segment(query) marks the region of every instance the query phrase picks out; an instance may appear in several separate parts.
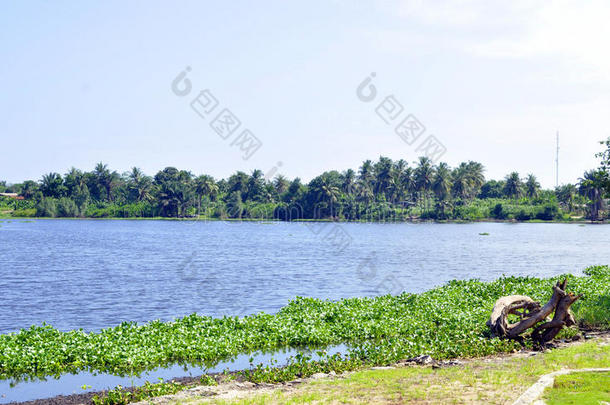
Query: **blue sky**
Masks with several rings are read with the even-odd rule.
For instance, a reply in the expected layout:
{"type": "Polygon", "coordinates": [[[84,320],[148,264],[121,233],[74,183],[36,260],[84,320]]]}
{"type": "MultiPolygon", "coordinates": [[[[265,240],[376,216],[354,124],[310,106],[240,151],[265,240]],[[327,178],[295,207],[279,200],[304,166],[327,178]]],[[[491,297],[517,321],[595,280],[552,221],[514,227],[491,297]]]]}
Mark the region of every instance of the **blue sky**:
{"type": "Polygon", "coordinates": [[[597,142],[610,136],[610,57],[606,51],[610,30],[610,6],[602,2],[507,2],[440,1],[352,2],[348,1],[178,2],[145,1],[65,2],[0,2],[0,135],[1,139],[0,178],[13,182],[37,178],[49,171],[64,173],[72,166],[88,170],[101,160],[121,173],[136,165],[151,175],[167,165],[224,178],[237,170],[270,169],[282,162],[280,173],[308,180],[325,170],[357,168],[364,159],[376,159],[381,155],[412,162],[417,158],[416,145],[408,145],[374,113],[376,105],[390,94],[404,106],[404,114],[414,114],[447,149],[441,159],[452,165],[474,159],[486,165],[488,178],[501,178],[511,170],[536,174],[545,188],[554,186],[555,131],[561,133],[560,183],[572,182],[597,163],[593,155],[602,148],[597,142]],[[261,148],[248,160],[209,126],[213,117],[201,118],[188,105],[199,91],[209,89],[223,108],[229,108],[247,129],[263,142],[261,148]],[[193,93],[181,98],[171,91],[172,80],[189,65],[193,93]],[[373,71],[377,100],[366,104],[356,97],[356,87],[373,71]]]}

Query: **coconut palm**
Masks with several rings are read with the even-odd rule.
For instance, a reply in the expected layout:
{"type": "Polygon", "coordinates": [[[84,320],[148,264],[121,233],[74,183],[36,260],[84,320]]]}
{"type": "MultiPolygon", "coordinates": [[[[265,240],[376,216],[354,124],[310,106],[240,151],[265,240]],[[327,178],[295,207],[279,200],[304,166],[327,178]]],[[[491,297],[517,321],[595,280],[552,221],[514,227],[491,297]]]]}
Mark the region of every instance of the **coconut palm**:
{"type": "Polygon", "coordinates": [[[106,165],[101,162],[96,165],[94,170],[94,174],[97,180],[98,185],[106,191],[106,196],[108,201],[112,201],[112,191],[116,185],[119,179],[119,174],[115,171],[111,172],[106,165]]]}
{"type": "Polygon", "coordinates": [[[539,194],[540,190],[540,184],[537,180],[536,176],[532,174],[528,174],[525,184],[525,188],[527,197],[532,198],[537,198],[539,194]]]}
{"type": "Polygon", "coordinates": [[[568,212],[572,212],[574,209],[575,201],[575,197],[578,192],[578,190],[576,186],[572,184],[566,184],[556,188],[555,193],[559,202],[568,212]]]}
{"type": "Polygon", "coordinates": [[[144,174],[139,168],[133,167],[127,175],[129,189],[135,194],[137,201],[148,201],[152,199],[152,178],[144,174]]]}
{"type": "Polygon", "coordinates": [[[378,195],[381,194],[385,194],[387,198],[386,190],[392,178],[393,174],[393,163],[391,159],[381,156],[379,160],[374,166],[375,184],[375,191],[378,195]]]}
{"type": "Polygon", "coordinates": [[[195,180],[195,193],[197,194],[198,206],[198,212],[200,216],[201,210],[201,201],[203,196],[207,196],[211,200],[218,194],[219,188],[216,182],[212,176],[206,175],[200,175],[195,180]]]}
{"type": "Polygon", "coordinates": [[[374,199],[374,194],[369,186],[361,182],[358,182],[355,188],[356,192],[356,198],[360,201],[364,202],[366,206],[367,205],[374,199]]]}
{"type": "Polygon", "coordinates": [[[390,191],[391,200],[394,202],[403,200],[405,196],[406,192],[403,181],[403,177],[405,174],[405,172],[408,168],[408,164],[405,160],[401,159],[394,163],[392,171],[392,187],[390,191]]]}
{"type": "Polygon", "coordinates": [[[86,184],[84,173],[82,171],[72,167],[64,176],[64,184],[67,189],[67,195],[72,196],[76,194],[77,190],[82,189],[86,184]]]}
{"type": "Polygon", "coordinates": [[[399,172],[399,177],[398,181],[400,184],[400,188],[403,194],[402,197],[407,199],[410,203],[415,200],[416,187],[414,179],[414,170],[410,167],[406,167],[400,174],[399,172]]]}
{"type": "Polygon", "coordinates": [[[365,185],[371,189],[373,184],[374,178],[374,169],[371,160],[365,160],[359,170],[359,179],[363,185],[365,185]]]}
{"type": "Polygon", "coordinates": [[[290,184],[289,180],[284,176],[280,174],[277,174],[273,180],[273,186],[277,194],[280,195],[284,194],[287,191],[290,184]]]}
{"type": "Polygon", "coordinates": [[[40,182],[40,190],[45,197],[50,197],[59,198],[65,195],[66,189],[63,183],[63,180],[60,174],[54,172],[43,175],[43,176],[40,182]]]}
{"type": "Polygon", "coordinates": [[[39,188],[37,183],[31,180],[29,180],[24,182],[20,193],[25,199],[29,199],[33,197],[34,197],[39,188]]]}
{"type": "Polygon", "coordinates": [[[589,200],[590,215],[590,219],[595,220],[599,220],[599,213],[603,208],[604,203],[603,196],[603,189],[605,178],[605,173],[601,170],[594,171],[592,170],[584,173],[583,178],[579,178],[579,193],[584,196],[589,200]]]}
{"type": "Polygon", "coordinates": [[[169,217],[181,217],[186,214],[186,210],[190,205],[190,201],[192,201],[192,190],[187,183],[176,181],[162,183],[160,187],[159,197],[158,197],[162,214],[169,217]]]}
{"type": "Polygon", "coordinates": [[[505,178],[504,194],[508,197],[516,199],[522,196],[523,192],[523,185],[519,176],[518,172],[513,172],[508,175],[505,178]]]}
{"type": "Polygon", "coordinates": [[[440,211],[440,217],[445,218],[445,211],[449,204],[448,204],[451,194],[451,189],[452,185],[451,180],[451,171],[447,163],[441,162],[438,166],[435,173],[433,181],[431,186],[437,200],[437,211],[440,211]]]}
{"type": "Polygon", "coordinates": [[[240,197],[247,194],[248,190],[248,186],[249,176],[245,172],[241,171],[237,171],[237,172],[229,177],[227,181],[227,193],[231,193],[236,191],[240,191],[240,197]]]}
{"type": "Polygon", "coordinates": [[[248,189],[247,195],[245,196],[244,200],[261,201],[268,201],[269,197],[267,194],[265,187],[265,182],[264,173],[258,169],[254,169],[247,183],[248,189]]]}
{"type": "Polygon", "coordinates": [[[422,213],[425,206],[427,206],[428,194],[433,180],[434,174],[434,168],[431,160],[427,157],[420,157],[416,168],[414,173],[414,177],[415,185],[422,201],[422,213]]]}
{"type": "Polygon", "coordinates": [[[468,194],[470,199],[475,198],[479,193],[482,187],[485,182],[484,171],[484,167],[480,162],[469,161],[465,166],[465,168],[467,175],[469,186],[468,194]]]}
{"type": "Polygon", "coordinates": [[[342,191],[346,194],[351,194],[354,192],[354,188],[356,177],[354,170],[350,169],[348,169],[343,173],[342,178],[342,191]]]}
{"type": "Polygon", "coordinates": [[[453,170],[452,175],[452,189],[453,197],[462,201],[466,201],[471,194],[471,184],[469,178],[469,174],[467,168],[467,164],[463,162],[457,167],[453,170]]]}
{"type": "Polygon", "coordinates": [[[340,193],[339,188],[335,186],[326,178],[322,178],[322,185],[321,183],[318,199],[320,200],[327,201],[329,208],[331,218],[333,215],[333,206],[338,200],[340,193]]]}
{"type": "Polygon", "coordinates": [[[450,197],[451,193],[452,182],[451,175],[451,171],[447,163],[441,162],[438,166],[434,175],[431,187],[438,201],[439,200],[446,200],[450,197]]]}

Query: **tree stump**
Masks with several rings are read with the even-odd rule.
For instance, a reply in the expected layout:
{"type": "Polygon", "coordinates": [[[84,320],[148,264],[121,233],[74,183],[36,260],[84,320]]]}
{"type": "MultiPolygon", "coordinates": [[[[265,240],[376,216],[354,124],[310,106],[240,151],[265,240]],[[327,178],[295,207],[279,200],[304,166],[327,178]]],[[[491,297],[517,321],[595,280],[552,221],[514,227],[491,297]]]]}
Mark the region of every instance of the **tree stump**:
{"type": "Polygon", "coordinates": [[[562,282],[558,282],[553,288],[553,294],[549,301],[543,306],[529,297],[519,295],[507,296],[499,298],[494,305],[490,318],[487,323],[491,330],[493,336],[510,339],[521,340],[523,335],[528,329],[534,328],[531,335],[533,342],[542,346],[551,341],[559,332],[562,328],[571,326],[575,324],[573,316],[569,309],[572,304],[580,298],[582,294],[577,296],[566,292],[567,278],[562,282]],[[519,316],[520,320],[515,323],[509,323],[508,319],[509,315],[519,316]],[[554,316],[549,322],[547,318],[554,312],[554,316]]]}

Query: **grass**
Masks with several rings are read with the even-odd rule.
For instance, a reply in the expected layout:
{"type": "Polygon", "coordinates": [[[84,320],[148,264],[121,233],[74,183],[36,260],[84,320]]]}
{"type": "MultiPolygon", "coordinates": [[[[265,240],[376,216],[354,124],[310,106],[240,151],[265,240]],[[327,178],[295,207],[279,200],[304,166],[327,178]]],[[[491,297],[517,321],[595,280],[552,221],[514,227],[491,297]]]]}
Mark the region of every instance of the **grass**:
{"type": "MultiPolygon", "coordinates": [[[[292,391],[277,391],[264,394],[256,394],[237,400],[181,400],[175,404],[192,405],[203,403],[224,404],[300,404],[304,403],[327,404],[409,403],[424,404],[504,404],[512,402],[543,375],[564,368],[606,367],[610,362],[610,345],[599,341],[590,341],[585,343],[551,351],[534,356],[490,359],[479,359],[467,362],[463,365],[436,369],[428,367],[402,367],[390,369],[357,371],[344,378],[315,380],[302,385],[292,391]]],[[[588,390],[590,398],[607,398],[609,386],[607,373],[605,383],[602,375],[588,381],[588,385],[571,386],[580,390],[588,390]]],[[[591,402],[582,402],[589,397],[570,394],[580,402],[555,402],[562,403],[586,404],[591,402]]],[[[561,395],[566,396],[564,391],[561,395]]]]}
{"type": "Polygon", "coordinates": [[[544,398],[548,405],[565,405],[572,404],[576,405],[599,404],[603,401],[610,404],[610,372],[590,372],[586,373],[577,373],[566,375],[556,377],[553,387],[545,391],[544,398]]]}

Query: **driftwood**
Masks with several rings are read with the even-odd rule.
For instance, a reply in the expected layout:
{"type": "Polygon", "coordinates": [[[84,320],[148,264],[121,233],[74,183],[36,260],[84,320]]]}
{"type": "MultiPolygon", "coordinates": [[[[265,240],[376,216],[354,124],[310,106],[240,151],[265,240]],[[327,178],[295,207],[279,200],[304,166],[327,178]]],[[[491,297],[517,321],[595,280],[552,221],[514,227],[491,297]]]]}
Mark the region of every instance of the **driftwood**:
{"type": "Polygon", "coordinates": [[[529,329],[534,328],[531,337],[536,344],[543,345],[551,341],[559,332],[562,328],[572,326],[575,322],[569,307],[583,295],[576,296],[566,292],[567,279],[562,282],[558,282],[553,288],[553,294],[549,301],[542,307],[539,303],[526,296],[516,295],[502,297],[496,301],[490,318],[487,324],[490,328],[493,336],[511,339],[522,340],[521,335],[529,329]],[[511,324],[508,320],[509,315],[519,316],[520,320],[511,324]],[[550,322],[547,318],[554,312],[554,316],[550,322]]]}

